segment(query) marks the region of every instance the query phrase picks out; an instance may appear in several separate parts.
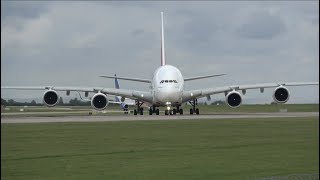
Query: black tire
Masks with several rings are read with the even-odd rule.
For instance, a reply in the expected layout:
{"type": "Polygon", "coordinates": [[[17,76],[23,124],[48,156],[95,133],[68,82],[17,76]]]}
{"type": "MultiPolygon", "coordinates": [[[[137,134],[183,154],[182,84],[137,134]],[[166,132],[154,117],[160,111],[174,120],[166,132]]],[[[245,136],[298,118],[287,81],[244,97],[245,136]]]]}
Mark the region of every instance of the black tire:
{"type": "Polygon", "coordinates": [[[181,115],[183,115],[183,109],[179,109],[180,116],[181,115]]]}
{"type": "Polygon", "coordinates": [[[156,109],[156,115],[159,115],[159,109],[156,109]]]}
{"type": "Polygon", "coordinates": [[[199,115],[199,109],[197,108],[196,110],[196,114],[199,115]]]}
{"type": "Polygon", "coordinates": [[[193,115],[193,109],[190,109],[190,115],[193,115]]]}
{"type": "Polygon", "coordinates": [[[134,109],[134,115],[137,115],[137,111],[138,110],[134,109]]]}
{"type": "Polygon", "coordinates": [[[153,114],[153,110],[151,109],[149,109],[149,115],[152,115],[153,114]]]}
{"type": "Polygon", "coordinates": [[[165,115],[168,115],[168,110],[165,110],[165,115]]]}
{"type": "Polygon", "coordinates": [[[143,115],[143,110],[140,110],[140,115],[143,115]]]}

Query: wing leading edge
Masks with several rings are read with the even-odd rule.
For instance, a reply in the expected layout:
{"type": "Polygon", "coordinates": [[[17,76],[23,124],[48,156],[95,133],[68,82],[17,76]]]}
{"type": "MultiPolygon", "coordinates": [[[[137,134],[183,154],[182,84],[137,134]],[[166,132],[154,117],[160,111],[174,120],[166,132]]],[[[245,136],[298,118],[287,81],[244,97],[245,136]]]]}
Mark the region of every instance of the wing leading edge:
{"type": "Polygon", "coordinates": [[[1,89],[7,89],[26,90],[47,90],[64,91],[68,92],[72,91],[77,92],[96,93],[100,92],[105,94],[126,97],[137,100],[146,101],[144,102],[152,103],[152,96],[151,92],[143,91],[129,90],[123,89],[107,88],[95,87],[97,88],[85,87],[64,87],[44,86],[33,86],[35,87],[29,86],[24,86],[26,87],[20,86],[3,86],[5,87],[1,87],[1,89]]]}
{"type": "Polygon", "coordinates": [[[319,82],[289,82],[287,83],[264,83],[256,84],[240,85],[236,85],[220,87],[214,88],[202,89],[187,91],[184,92],[182,98],[184,103],[185,102],[194,99],[203,97],[211,95],[223,93],[227,93],[234,90],[236,91],[239,90],[255,89],[274,88],[282,86],[302,86],[315,85],[319,85],[319,82]]]}

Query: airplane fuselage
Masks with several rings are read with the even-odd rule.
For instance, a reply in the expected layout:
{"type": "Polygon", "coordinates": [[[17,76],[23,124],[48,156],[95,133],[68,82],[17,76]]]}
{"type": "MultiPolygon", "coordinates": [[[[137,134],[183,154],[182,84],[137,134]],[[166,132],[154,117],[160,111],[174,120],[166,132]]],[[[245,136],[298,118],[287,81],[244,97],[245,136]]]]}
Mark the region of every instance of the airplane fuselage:
{"type": "Polygon", "coordinates": [[[165,66],[160,66],[155,72],[152,81],[152,86],[151,84],[152,89],[153,99],[153,105],[164,106],[177,105],[181,105],[182,101],[182,96],[184,85],[184,79],[179,69],[171,65],[163,65],[165,66]]]}

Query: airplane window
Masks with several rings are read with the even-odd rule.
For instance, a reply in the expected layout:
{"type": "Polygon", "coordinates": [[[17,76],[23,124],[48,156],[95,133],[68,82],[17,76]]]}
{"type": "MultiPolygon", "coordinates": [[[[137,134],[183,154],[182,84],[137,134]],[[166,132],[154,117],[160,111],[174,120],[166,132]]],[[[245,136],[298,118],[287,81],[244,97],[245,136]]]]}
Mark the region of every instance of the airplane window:
{"type": "Polygon", "coordinates": [[[174,81],[170,80],[168,81],[171,83],[174,81]]]}
{"type": "Polygon", "coordinates": [[[165,83],[168,83],[168,80],[165,80],[165,83]]]}

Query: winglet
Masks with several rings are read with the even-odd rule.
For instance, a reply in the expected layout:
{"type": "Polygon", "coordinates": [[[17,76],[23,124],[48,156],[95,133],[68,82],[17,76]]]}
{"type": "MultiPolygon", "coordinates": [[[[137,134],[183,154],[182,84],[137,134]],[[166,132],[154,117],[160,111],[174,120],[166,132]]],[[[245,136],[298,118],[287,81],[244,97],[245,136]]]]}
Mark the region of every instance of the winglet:
{"type": "Polygon", "coordinates": [[[163,12],[161,12],[161,66],[164,66],[165,64],[165,55],[164,40],[164,34],[163,19],[163,12]]]}

